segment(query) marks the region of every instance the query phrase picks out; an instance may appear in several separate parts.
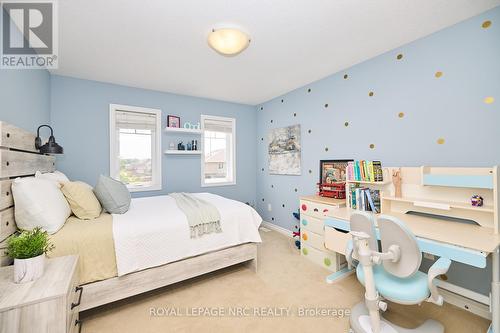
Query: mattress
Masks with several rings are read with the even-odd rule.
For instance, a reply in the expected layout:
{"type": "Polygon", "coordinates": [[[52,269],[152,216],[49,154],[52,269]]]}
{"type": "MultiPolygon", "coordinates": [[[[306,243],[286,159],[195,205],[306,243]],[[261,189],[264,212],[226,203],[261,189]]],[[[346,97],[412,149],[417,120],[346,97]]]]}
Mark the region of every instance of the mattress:
{"type": "Polygon", "coordinates": [[[119,276],[199,255],[250,242],[257,243],[262,242],[258,230],[262,220],[260,216],[252,207],[241,202],[229,199],[210,193],[194,193],[195,196],[215,206],[220,214],[220,225],[223,232],[207,234],[196,238],[190,238],[190,230],[186,215],[177,205],[173,197],[166,195],[143,198],[133,198],[128,213],[119,215],[113,213],[113,237],[115,245],[117,268],[119,276]]]}
{"type": "Polygon", "coordinates": [[[117,269],[112,229],[113,218],[110,214],[104,213],[94,220],[82,220],[72,216],[68,219],[63,227],[56,233],[50,236],[51,240],[55,247],[54,250],[48,253],[48,257],[56,257],[70,255],[79,255],[79,274],[80,284],[83,284],[108,279],[117,276],[117,269]]]}

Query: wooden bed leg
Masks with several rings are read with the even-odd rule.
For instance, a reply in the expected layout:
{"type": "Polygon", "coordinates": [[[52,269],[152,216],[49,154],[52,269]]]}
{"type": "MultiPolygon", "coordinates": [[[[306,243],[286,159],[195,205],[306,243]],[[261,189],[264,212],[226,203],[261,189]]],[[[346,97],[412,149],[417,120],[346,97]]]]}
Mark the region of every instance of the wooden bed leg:
{"type": "Polygon", "coordinates": [[[255,258],[247,262],[249,263],[247,264],[250,269],[255,273],[259,272],[258,271],[258,261],[256,256],[255,258]]]}

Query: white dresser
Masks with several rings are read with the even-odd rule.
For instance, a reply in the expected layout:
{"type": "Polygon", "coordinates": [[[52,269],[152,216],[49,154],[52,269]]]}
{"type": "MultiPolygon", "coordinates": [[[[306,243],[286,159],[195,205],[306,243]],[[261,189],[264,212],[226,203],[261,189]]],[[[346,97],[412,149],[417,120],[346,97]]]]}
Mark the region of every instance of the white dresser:
{"type": "Polygon", "coordinates": [[[79,305],[83,289],[78,286],[78,256],[66,256],[46,260],[44,275],[34,282],[19,284],[13,283],[13,266],[4,267],[0,268],[0,333],[68,333],[79,332],[81,324],[79,320],[79,305]]]}
{"type": "Polygon", "coordinates": [[[301,247],[301,255],[315,263],[333,272],[335,272],[346,266],[345,256],[329,250],[325,247],[325,234],[324,219],[332,215],[333,210],[344,207],[346,203],[345,199],[338,199],[326,198],[318,196],[306,196],[300,198],[300,207],[301,247]]]}

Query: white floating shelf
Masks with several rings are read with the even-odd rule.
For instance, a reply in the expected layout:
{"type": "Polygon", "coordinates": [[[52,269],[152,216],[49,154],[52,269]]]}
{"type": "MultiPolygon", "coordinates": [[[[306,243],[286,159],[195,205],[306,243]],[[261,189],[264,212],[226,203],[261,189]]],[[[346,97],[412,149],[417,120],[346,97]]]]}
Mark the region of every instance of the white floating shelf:
{"type": "Polygon", "coordinates": [[[202,131],[201,129],[190,129],[182,128],[166,127],[165,130],[166,132],[179,133],[194,134],[201,135],[202,131]]]}
{"type": "Polygon", "coordinates": [[[202,151],[198,150],[192,151],[194,150],[167,150],[163,153],[171,155],[201,155],[202,153],[202,151]]]}

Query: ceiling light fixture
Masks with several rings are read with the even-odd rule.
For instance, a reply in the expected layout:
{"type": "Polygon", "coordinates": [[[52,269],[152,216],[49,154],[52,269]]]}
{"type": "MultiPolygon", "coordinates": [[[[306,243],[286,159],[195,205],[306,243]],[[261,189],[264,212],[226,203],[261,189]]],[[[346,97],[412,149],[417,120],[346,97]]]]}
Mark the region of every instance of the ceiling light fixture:
{"type": "Polygon", "coordinates": [[[212,29],[212,30],[208,37],[208,42],[209,46],[219,53],[225,56],[234,56],[240,53],[247,48],[251,40],[249,36],[245,33],[238,29],[234,28],[222,28],[218,29],[212,29]]]}

